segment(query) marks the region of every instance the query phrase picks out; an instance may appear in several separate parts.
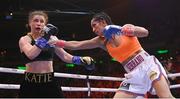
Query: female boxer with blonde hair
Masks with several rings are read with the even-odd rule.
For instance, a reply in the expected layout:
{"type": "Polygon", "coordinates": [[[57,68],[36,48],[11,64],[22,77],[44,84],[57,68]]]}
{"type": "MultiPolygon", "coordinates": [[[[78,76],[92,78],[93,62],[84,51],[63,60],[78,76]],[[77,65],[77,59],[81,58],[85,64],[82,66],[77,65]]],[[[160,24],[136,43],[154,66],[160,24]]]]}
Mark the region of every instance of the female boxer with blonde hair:
{"type": "Polygon", "coordinates": [[[35,98],[39,98],[46,97],[44,98],[59,97],[63,97],[63,95],[61,89],[60,83],[57,82],[54,77],[53,62],[54,53],[61,59],[65,62],[70,63],[78,64],[79,65],[83,65],[86,67],[90,66],[90,68],[93,64],[93,60],[91,57],[87,57],[73,56],[65,51],[65,50],[61,48],[57,48],[53,46],[51,46],[46,42],[50,39],[51,35],[53,38],[58,32],[58,28],[51,24],[47,24],[48,20],[48,17],[46,13],[42,11],[34,11],[29,14],[28,24],[30,28],[30,32],[27,33],[27,35],[21,37],[19,41],[20,52],[21,52],[26,66],[26,70],[24,75],[24,79],[21,85],[20,86],[20,90],[19,97],[24,97],[28,98],[32,97],[35,98]]]}

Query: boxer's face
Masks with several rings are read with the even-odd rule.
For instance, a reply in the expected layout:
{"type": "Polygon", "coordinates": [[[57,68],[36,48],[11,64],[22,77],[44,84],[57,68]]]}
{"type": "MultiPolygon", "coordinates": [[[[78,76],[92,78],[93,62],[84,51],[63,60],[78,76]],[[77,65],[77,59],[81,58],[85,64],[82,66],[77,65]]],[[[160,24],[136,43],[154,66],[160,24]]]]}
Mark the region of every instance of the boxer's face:
{"type": "Polygon", "coordinates": [[[96,21],[93,19],[92,18],[91,23],[92,31],[98,35],[101,36],[103,36],[103,32],[102,34],[104,27],[107,25],[104,21],[100,20],[102,21],[98,20],[100,21],[96,21]]]}
{"type": "Polygon", "coordinates": [[[33,18],[29,20],[29,25],[31,29],[31,32],[34,33],[41,33],[42,30],[46,23],[45,17],[41,15],[35,15],[32,17],[33,18]]]}

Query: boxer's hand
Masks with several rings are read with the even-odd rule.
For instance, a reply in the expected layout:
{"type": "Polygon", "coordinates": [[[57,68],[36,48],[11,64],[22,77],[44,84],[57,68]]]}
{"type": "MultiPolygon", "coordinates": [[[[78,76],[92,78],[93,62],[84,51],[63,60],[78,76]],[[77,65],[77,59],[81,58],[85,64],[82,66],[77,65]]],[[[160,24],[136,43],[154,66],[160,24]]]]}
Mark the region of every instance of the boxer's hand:
{"type": "Polygon", "coordinates": [[[121,26],[115,25],[109,25],[105,26],[105,27],[103,31],[104,37],[109,40],[110,39],[111,39],[113,34],[119,34],[117,35],[121,34],[121,26]]]}
{"type": "Polygon", "coordinates": [[[74,56],[72,59],[72,62],[75,64],[79,65],[83,65],[84,66],[86,70],[90,70],[90,71],[95,69],[95,62],[92,58],[88,56],[82,57],[78,56],[74,56]]]}
{"type": "Polygon", "coordinates": [[[44,49],[45,47],[48,48],[52,46],[48,44],[48,40],[49,40],[51,35],[54,35],[58,33],[58,28],[51,24],[47,24],[46,27],[45,25],[42,31],[44,34],[44,35],[36,40],[35,45],[41,49],[44,49]]]}
{"type": "Polygon", "coordinates": [[[59,47],[64,48],[65,44],[65,41],[64,40],[60,40],[55,36],[51,36],[48,42],[48,44],[53,45],[59,47]]]}
{"type": "Polygon", "coordinates": [[[48,42],[48,44],[53,45],[54,45],[60,40],[55,36],[50,36],[50,38],[48,42]]]}
{"type": "Polygon", "coordinates": [[[43,49],[47,44],[47,40],[45,38],[41,37],[42,38],[38,38],[35,42],[35,45],[41,49],[43,49]]]}
{"type": "Polygon", "coordinates": [[[47,40],[44,38],[42,37],[40,38],[35,41],[35,45],[40,48],[40,49],[45,50],[52,47],[56,47],[53,45],[48,44],[47,40]]]}

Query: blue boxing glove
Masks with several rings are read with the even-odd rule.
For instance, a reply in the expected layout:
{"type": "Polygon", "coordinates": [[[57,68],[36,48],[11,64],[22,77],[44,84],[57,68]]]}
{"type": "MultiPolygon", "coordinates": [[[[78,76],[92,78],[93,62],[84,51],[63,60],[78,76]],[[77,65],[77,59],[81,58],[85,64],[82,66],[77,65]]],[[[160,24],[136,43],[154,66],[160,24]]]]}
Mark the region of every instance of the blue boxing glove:
{"type": "Polygon", "coordinates": [[[109,40],[111,39],[113,34],[120,35],[121,33],[121,26],[115,25],[109,25],[105,26],[105,27],[103,31],[104,37],[109,40]]]}
{"type": "Polygon", "coordinates": [[[77,56],[73,56],[72,61],[73,63],[78,65],[82,65],[86,68],[84,69],[91,71],[95,69],[95,62],[92,58],[88,56],[84,57],[77,56]]]}
{"type": "Polygon", "coordinates": [[[45,50],[49,48],[54,47],[54,45],[49,45],[48,41],[44,38],[42,37],[40,38],[35,41],[35,45],[40,48],[40,49],[45,50]]]}
{"type": "Polygon", "coordinates": [[[43,37],[39,38],[38,38],[35,43],[35,45],[41,49],[45,48],[48,44],[47,41],[48,43],[47,39],[46,39],[43,37]]]}
{"type": "Polygon", "coordinates": [[[40,38],[36,40],[35,45],[41,49],[52,47],[47,43],[50,38],[51,35],[56,35],[58,32],[58,28],[55,26],[51,24],[47,24],[43,29],[42,32],[44,32],[44,36],[43,36],[40,38]]]}

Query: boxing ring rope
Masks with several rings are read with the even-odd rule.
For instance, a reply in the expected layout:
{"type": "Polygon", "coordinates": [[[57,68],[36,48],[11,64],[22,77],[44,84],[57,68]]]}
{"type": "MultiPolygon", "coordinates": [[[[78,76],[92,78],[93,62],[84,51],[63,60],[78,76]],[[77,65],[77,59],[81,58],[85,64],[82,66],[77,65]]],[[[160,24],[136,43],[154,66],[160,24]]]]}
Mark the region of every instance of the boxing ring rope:
{"type": "Polygon", "coordinates": [[[175,77],[180,76],[180,73],[176,73],[172,74],[168,74],[168,77],[175,77]]]}
{"type": "MultiPolygon", "coordinates": [[[[117,81],[121,81],[125,79],[125,78],[112,77],[98,76],[85,75],[73,74],[59,73],[55,73],[55,77],[60,77],[80,79],[88,79],[86,78],[93,80],[104,80],[117,81]]],[[[96,88],[90,87],[90,85],[87,87],[67,87],[63,86],[61,87],[63,91],[86,91],[91,92],[89,91],[102,92],[115,92],[119,89],[111,88],[96,88]]],[[[0,67],[0,72],[9,73],[13,73],[22,74],[26,71],[25,70],[21,70],[10,68],[6,68],[0,67]]],[[[19,89],[20,87],[20,85],[14,84],[0,84],[0,89],[19,89]]],[[[173,77],[180,76],[180,73],[176,73],[172,74],[168,74],[168,77],[173,77]]],[[[175,84],[177,85],[170,85],[171,90],[173,88],[179,88],[180,86],[180,84],[175,84]]],[[[88,97],[90,94],[91,93],[88,93],[88,97]]]]}
{"type": "MultiPolygon", "coordinates": [[[[55,77],[60,77],[69,78],[82,79],[86,79],[87,77],[87,75],[72,74],[62,73],[54,73],[55,77]]],[[[122,81],[126,78],[111,77],[99,76],[90,76],[90,74],[88,79],[93,80],[103,80],[118,81],[122,81]]],[[[0,67],[0,72],[9,73],[13,73],[22,74],[26,71],[25,70],[21,70],[10,68],[6,68],[0,67]]]]}
{"type": "MultiPolygon", "coordinates": [[[[61,87],[63,91],[88,91],[89,90],[88,86],[87,88],[83,87],[67,87],[63,86],[61,87]]],[[[90,87],[91,91],[100,92],[115,92],[118,90],[114,88],[91,88],[90,87]]],[[[0,84],[0,89],[19,89],[20,87],[20,85],[16,84],[0,84]]]]}

